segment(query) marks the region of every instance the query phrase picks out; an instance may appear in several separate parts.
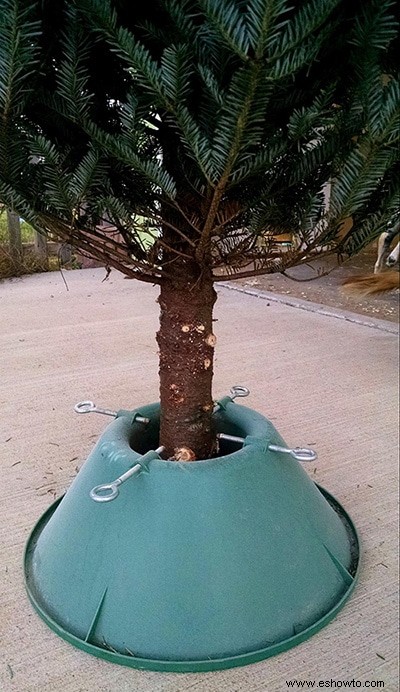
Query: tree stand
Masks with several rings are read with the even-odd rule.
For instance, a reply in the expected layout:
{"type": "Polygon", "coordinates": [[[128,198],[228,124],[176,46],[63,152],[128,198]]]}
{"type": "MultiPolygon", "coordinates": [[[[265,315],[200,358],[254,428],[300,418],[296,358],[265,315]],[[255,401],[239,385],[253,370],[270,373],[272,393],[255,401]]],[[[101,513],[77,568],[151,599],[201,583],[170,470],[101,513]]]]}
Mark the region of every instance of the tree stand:
{"type": "Polygon", "coordinates": [[[333,618],[353,591],[359,558],[359,545],[354,525],[338,502],[309,478],[296,458],[311,458],[311,450],[289,450],[270,422],[259,414],[232,401],[235,396],[223,398],[216,406],[214,417],[220,440],[220,455],[213,459],[193,462],[163,461],[155,449],[158,443],[159,404],[153,404],[132,412],[118,411],[64,497],[56,501],[39,520],[28,541],[24,562],[28,595],[37,612],[56,633],[79,648],[104,659],[136,668],[163,671],[207,671],[253,663],[288,649],[313,635],[333,618]]]}

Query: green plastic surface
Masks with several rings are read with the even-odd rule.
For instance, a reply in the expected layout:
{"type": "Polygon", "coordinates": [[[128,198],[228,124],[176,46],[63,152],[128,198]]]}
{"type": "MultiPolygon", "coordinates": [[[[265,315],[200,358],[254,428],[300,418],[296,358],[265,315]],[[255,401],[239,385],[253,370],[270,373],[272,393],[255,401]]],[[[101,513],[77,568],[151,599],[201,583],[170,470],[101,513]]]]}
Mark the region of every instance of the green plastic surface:
{"type": "Polygon", "coordinates": [[[76,646],[102,658],[133,667],[169,671],[206,671],[236,666],[260,660],[298,644],[329,622],[343,605],[354,587],[359,555],[358,538],[350,519],[334,498],[313,483],[299,463],[286,454],[267,451],[268,444],[285,444],[271,423],[260,414],[231,402],[215,416],[217,431],[249,438],[243,448],[227,442],[222,456],[210,460],[186,463],[151,460],[146,471],[120,485],[119,497],[108,503],[96,503],[88,496],[92,487],[110,482],[134,465],[139,454],[158,446],[158,404],[142,407],[139,412],[152,420],[148,426],[133,421],[132,412],[121,412],[105,431],[64,497],[52,505],[35,527],[28,541],[25,557],[25,571],[28,594],[36,610],[53,630],[76,646]]]}

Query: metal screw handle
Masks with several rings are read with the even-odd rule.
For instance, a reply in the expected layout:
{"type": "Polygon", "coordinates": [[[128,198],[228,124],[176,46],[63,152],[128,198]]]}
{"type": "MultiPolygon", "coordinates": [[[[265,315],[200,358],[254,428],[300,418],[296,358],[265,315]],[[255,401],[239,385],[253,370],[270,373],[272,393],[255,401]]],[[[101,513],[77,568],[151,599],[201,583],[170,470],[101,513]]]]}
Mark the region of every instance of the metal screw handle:
{"type": "MultiPolygon", "coordinates": [[[[119,494],[119,486],[125,482],[131,477],[140,473],[142,469],[141,463],[137,463],[118,478],[108,484],[99,485],[93,488],[90,492],[91,499],[97,502],[108,502],[114,500],[119,494]]],[[[160,446],[154,451],[158,454],[161,454],[164,450],[164,446],[160,446]]]]}
{"type": "MultiPolygon", "coordinates": [[[[230,397],[224,398],[224,402],[225,400],[230,398],[232,402],[236,397],[246,397],[250,394],[250,390],[244,386],[236,385],[230,389],[230,397]]],[[[214,413],[220,410],[221,405],[218,401],[214,406],[213,411],[214,413]]]]}
{"type": "Polygon", "coordinates": [[[95,405],[93,401],[84,401],[77,403],[74,407],[75,412],[82,414],[82,413],[86,413],[93,412],[115,417],[117,414],[117,412],[112,410],[99,408],[95,405]]]}
{"type": "MultiPolygon", "coordinates": [[[[74,407],[74,412],[82,414],[92,412],[110,416],[116,417],[117,413],[118,412],[107,409],[100,408],[95,405],[93,401],[88,400],[77,403],[74,407]]],[[[145,423],[149,423],[151,419],[138,415],[135,417],[135,421],[145,423]]]]}
{"type": "Polygon", "coordinates": [[[223,433],[218,433],[216,437],[218,438],[216,439],[220,439],[232,442],[243,444],[245,440],[245,438],[237,436],[227,434],[223,433]]]}
{"type": "MultiPolygon", "coordinates": [[[[283,447],[277,445],[269,444],[268,447],[269,450],[275,452],[280,452],[289,454],[298,461],[305,462],[315,461],[317,458],[317,454],[314,450],[307,448],[301,448],[297,447],[292,449],[283,447]]],[[[226,434],[222,433],[217,434],[217,438],[220,439],[243,444],[246,438],[226,434]]]]}
{"type": "Polygon", "coordinates": [[[292,449],[286,448],[276,445],[269,444],[268,448],[269,450],[278,452],[287,453],[289,454],[298,461],[307,462],[315,461],[317,458],[317,454],[314,450],[307,448],[301,448],[297,447],[292,449]]]}
{"type": "Polygon", "coordinates": [[[246,397],[250,394],[250,390],[244,386],[236,385],[230,389],[230,395],[232,400],[239,397],[246,397]]]}

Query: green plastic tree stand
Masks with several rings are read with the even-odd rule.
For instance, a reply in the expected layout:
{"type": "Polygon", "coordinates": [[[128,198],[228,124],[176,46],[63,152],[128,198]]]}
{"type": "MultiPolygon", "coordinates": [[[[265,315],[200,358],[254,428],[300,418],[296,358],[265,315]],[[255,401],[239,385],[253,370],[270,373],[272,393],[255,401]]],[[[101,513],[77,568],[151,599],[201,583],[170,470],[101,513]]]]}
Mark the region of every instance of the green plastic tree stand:
{"type": "Polygon", "coordinates": [[[162,461],[154,450],[158,445],[159,404],[153,404],[132,412],[120,411],[105,431],[64,497],[56,501],[40,519],[29,538],[25,555],[26,590],[37,612],[56,633],[80,649],[110,661],[142,669],[182,672],[215,670],[256,662],[293,647],[318,631],[336,615],[354,588],[359,558],[359,545],[354,525],[338,502],[324,490],[313,483],[299,462],[286,453],[269,450],[269,445],[286,445],[267,418],[226,398],[215,415],[216,431],[245,438],[244,445],[225,441],[217,458],[189,463],[162,461]],[[94,501],[90,494],[95,486],[107,484],[139,463],[139,473],[119,486],[117,498],[107,502],[94,501]],[[151,419],[147,426],[137,420],[137,414],[151,419]]]}

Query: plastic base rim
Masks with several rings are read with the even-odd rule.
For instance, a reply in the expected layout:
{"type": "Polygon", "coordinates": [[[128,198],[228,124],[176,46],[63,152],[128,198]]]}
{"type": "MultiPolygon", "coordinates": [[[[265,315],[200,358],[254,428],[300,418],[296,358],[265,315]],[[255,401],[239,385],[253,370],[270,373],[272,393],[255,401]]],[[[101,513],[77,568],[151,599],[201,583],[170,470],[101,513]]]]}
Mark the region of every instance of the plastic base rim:
{"type": "Polygon", "coordinates": [[[46,511],[33,528],[26,545],[24,557],[24,570],[25,586],[31,603],[38,614],[47,625],[60,637],[79,649],[104,660],[133,668],[161,672],[208,672],[242,666],[261,661],[288,650],[310,638],[333,620],[348,600],[353,591],[356,584],[360,565],[360,544],[358,535],[352,520],[337,500],[319,485],[315,484],[320,491],[345,524],[354,553],[354,566],[352,570],[352,581],[335,605],[321,618],[304,630],[286,639],[263,648],[228,657],[202,660],[167,660],[149,659],[126,655],[119,652],[96,646],[77,637],[64,629],[50,616],[36,598],[29,586],[29,556],[34,550],[35,544],[41,532],[62,500],[63,496],[55,501],[46,511]]]}

